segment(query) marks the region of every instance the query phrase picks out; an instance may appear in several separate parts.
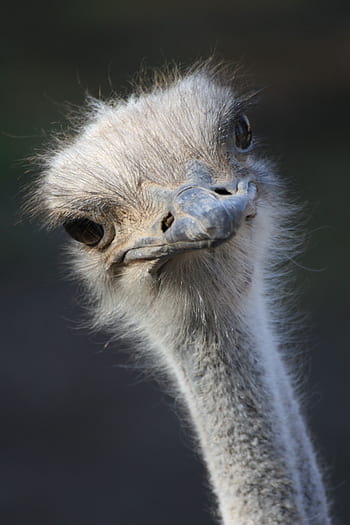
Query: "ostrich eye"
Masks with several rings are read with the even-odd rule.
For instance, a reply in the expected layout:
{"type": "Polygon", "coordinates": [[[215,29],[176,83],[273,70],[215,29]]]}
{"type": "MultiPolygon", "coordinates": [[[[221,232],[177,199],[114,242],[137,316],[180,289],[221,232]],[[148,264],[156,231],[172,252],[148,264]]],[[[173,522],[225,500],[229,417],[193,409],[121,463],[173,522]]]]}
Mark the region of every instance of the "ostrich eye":
{"type": "Polygon", "coordinates": [[[65,229],[70,236],[77,241],[85,244],[89,246],[94,246],[98,244],[104,235],[104,230],[102,226],[86,218],[77,219],[68,221],[63,225],[65,229]]]}
{"type": "Polygon", "coordinates": [[[250,122],[245,114],[241,114],[236,121],[234,130],[235,136],[235,143],[237,147],[241,150],[247,150],[251,143],[252,139],[252,132],[250,122]]]}

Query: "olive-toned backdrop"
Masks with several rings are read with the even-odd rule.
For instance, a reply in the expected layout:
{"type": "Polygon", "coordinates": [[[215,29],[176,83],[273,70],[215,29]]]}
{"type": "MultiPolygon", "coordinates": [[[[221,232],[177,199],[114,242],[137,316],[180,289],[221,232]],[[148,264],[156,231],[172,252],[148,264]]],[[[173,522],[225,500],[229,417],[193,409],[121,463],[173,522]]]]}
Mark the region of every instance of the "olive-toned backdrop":
{"type": "Polygon", "coordinates": [[[300,309],[310,314],[300,331],[300,339],[309,339],[302,359],[308,417],[327,471],[334,512],[340,525],[350,524],[349,473],[350,469],[349,376],[350,359],[349,328],[350,321],[349,208],[350,179],[349,166],[350,10],[348,2],[313,0],[218,1],[103,0],[8,2],[2,7],[0,41],[1,68],[0,99],[1,266],[0,439],[0,522],[5,524],[54,525],[213,524],[212,505],[203,468],[194,453],[185,425],[179,423],[174,402],[153,382],[128,365],[128,342],[107,344],[107,336],[90,334],[78,325],[85,312],[79,305],[79,287],[68,281],[62,259],[63,233],[46,234],[36,223],[19,222],[20,189],[30,180],[27,159],[48,141],[48,133],[65,125],[66,102],[82,105],[86,94],[109,96],[112,90],[126,94],[132,75],[142,67],[155,67],[172,60],[188,64],[215,51],[217,56],[243,64],[253,85],[263,89],[259,106],[250,117],[271,156],[279,161],[281,176],[288,178],[307,208],[309,236],[304,255],[294,262],[301,294],[300,309]]]}

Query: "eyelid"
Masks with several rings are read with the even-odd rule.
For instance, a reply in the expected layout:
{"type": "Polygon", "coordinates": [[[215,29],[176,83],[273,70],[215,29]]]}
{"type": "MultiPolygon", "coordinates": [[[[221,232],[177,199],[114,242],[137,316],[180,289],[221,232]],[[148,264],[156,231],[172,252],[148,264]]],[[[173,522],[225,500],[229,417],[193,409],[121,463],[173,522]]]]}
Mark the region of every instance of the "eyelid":
{"type": "Polygon", "coordinates": [[[249,150],[252,143],[252,127],[248,117],[245,113],[240,113],[237,117],[235,123],[234,133],[235,137],[235,144],[238,150],[242,152],[246,152],[249,150]]]}
{"type": "Polygon", "coordinates": [[[252,132],[252,127],[249,119],[245,112],[241,108],[238,112],[237,107],[236,109],[229,118],[227,118],[219,124],[218,132],[219,138],[218,142],[220,147],[228,148],[229,152],[234,147],[238,153],[246,153],[250,150],[253,141],[252,132]],[[248,130],[247,141],[247,147],[240,147],[237,143],[237,134],[236,130],[238,125],[241,125],[242,131],[245,124],[248,130]]]}
{"type": "Polygon", "coordinates": [[[68,219],[63,223],[63,226],[69,235],[78,242],[80,242],[91,248],[96,248],[100,250],[108,247],[112,242],[116,234],[115,227],[111,221],[101,220],[96,220],[90,216],[82,215],[77,217],[68,219]],[[92,223],[97,230],[96,234],[97,242],[86,242],[79,239],[79,235],[73,235],[74,231],[74,225],[76,224],[78,233],[79,222],[83,225],[84,221],[92,223]],[[100,228],[101,237],[98,239],[99,230],[100,228]]]}
{"type": "Polygon", "coordinates": [[[91,247],[96,246],[100,243],[104,236],[104,229],[102,225],[93,221],[86,217],[69,220],[64,222],[63,227],[72,238],[76,241],[91,247]]]}

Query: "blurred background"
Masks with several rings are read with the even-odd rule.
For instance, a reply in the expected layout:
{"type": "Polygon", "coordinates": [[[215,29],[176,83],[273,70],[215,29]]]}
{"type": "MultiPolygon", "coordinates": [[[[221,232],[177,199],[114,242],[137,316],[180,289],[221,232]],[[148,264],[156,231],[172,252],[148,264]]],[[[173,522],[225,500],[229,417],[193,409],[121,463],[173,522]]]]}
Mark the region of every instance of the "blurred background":
{"type": "Polygon", "coordinates": [[[90,334],[78,325],[84,314],[79,297],[79,287],[67,279],[62,253],[65,237],[61,232],[46,234],[38,225],[19,220],[20,190],[34,174],[27,174],[28,157],[48,142],[48,134],[65,126],[65,102],[82,105],[86,94],[109,96],[113,90],[126,95],[131,78],[142,67],[156,67],[173,60],[186,65],[215,51],[218,56],[244,65],[255,87],[263,88],[260,103],[250,116],[257,133],[262,136],[269,154],[279,162],[281,176],[290,179],[301,201],[307,203],[309,236],[304,255],[296,261],[295,269],[301,294],[301,308],[310,315],[299,336],[308,338],[304,363],[308,417],[326,470],[337,525],[350,524],[349,474],[350,470],[349,371],[350,362],[349,327],[350,299],[349,188],[350,3],[336,0],[198,1],[122,0],[93,2],[89,0],[8,3],[2,8],[0,108],[1,259],[0,446],[0,523],[46,525],[179,524],[213,524],[212,502],[202,464],[193,451],[185,424],[180,424],[174,402],[151,380],[144,379],[140,371],[128,365],[129,342],[109,344],[107,336],[90,334]]]}

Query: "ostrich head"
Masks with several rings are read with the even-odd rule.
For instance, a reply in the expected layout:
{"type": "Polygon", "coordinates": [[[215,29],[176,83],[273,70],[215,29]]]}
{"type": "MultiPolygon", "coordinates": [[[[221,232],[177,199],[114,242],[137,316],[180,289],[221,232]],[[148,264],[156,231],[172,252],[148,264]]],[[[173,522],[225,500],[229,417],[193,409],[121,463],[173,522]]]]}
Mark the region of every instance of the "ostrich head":
{"type": "Polygon", "coordinates": [[[242,297],[267,261],[266,244],[271,242],[275,221],[281,219],[277,203],[278,195],[269,163],[256,157],[256,143],[247,114],[250,99],[237,93],[230,82],[219,71],[205,65],[189,73],[157,84],[150,91],[108,103],[93,101],[84,123],[75,137],[63,143],[46,158],[45,168],[36,191],[36,208],[43,212],[51,225],[63,225],[72,238],[71,256],[75,269],[90,289],[90,296],[95,298],[94,311],[97,323],[107,325],[121,316],[130,324],[157,330],[157,326],[173,326],[177,317],[191,319],[191,327],[232,315],[228,304],[234,305],[236,315],[242,306],[242,297]]]}

